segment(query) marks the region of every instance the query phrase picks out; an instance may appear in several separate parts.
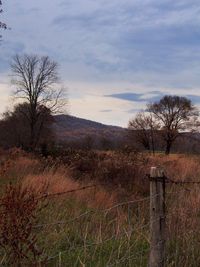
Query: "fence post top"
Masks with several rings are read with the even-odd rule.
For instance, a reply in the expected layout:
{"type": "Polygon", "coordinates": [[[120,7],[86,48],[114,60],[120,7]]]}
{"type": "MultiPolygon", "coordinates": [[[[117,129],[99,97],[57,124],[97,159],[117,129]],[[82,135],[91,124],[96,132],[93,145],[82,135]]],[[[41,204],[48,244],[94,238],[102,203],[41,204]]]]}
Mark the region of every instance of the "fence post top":
{"type": "Polygon", "coordinates": [[[161,177],[159,178],[164,177],[164,171],[162,167],[151,167],[150,172],[150,177],[152,178],[161,177]]]}

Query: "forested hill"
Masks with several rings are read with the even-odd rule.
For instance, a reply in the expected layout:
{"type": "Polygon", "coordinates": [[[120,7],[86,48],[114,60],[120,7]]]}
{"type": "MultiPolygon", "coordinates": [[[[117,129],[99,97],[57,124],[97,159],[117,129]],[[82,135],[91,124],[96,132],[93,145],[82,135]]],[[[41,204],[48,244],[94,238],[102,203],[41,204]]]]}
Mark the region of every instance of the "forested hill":
{"type": "Polygon", "coordinates": [[[93,142],[118,141],[122,140],[126,134],[126,129],[121,127],[115,126],[106,125],[98,122],[93,121],[72,116],[68,115],[56,115],[54,118],[54,127],[53,125],[57,138],[57,140],[62,141],[79,141],[89,139],[93,139],[93,142]]]}
{"type": "MultiPolygon", "coordinates": [[[[56,115],[54,118],[54,123],[53,125],[56,137],[58,143],[66,143],[79,148],[86,147],[90,147],[99,149],[114,148],[122,146],[127,144],[127,135],[128,137],[127,129],[120,127],[107,125],[93,121],[72,116],[66,115],[56,115]]],[[[200,153],[200,133],[192,133],[187,132],[180,134],[180,136],[173,145],[172,152],[186,153],[200,153]]],[[[164,150],[162,142],[158,134],[156,141],[156,150],[160,151],[164,150]]],[[[145,149],[142,145],[137,142],[137,138],[133,136],[131,143],[134,147],[138,147],[140,149],[145,149]]]]}
{"type": "Polygon", "coordinates": [[[58,127],[69,130],[82,129],[89,129],[87,128],[94,129],[106,130],[108,129],[113,130],[124,131],[124,128],[116,126],[106,125],[95,121],[84,119],[69,115],[56,115],[55,117],[54,115],[55,122],[55,126],[57,125],[58,127]]]}

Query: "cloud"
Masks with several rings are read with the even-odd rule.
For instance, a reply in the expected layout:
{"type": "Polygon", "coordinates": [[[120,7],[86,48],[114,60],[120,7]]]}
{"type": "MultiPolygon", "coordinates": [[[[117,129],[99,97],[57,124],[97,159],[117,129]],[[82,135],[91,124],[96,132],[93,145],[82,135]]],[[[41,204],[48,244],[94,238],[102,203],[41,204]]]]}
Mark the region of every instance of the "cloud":
{"type": "Polygon", "coordinates": [[[126,80],[133,82],[139,83],[145,86],[149,85],[169,87],[195,86],[200,83],[200,79],[197,74],[200,69],[198,63],[200,59],[199,38],[200,31],[198,30],[200,5],[197,1],[190,1],[189,5],[186,1],[180,1],[177,3],[173,1],[142,1],[111,1],[107,2],[103,0],[95,1],[84,1],[84,8],[81,1],[76,0],[74,1],[63,1],[67,7],[63,10],[63,14],[58,15],[53,21],[53,25],[59,27],[63,32],[73,36],[73,47],[74,53],[69,53],[76,56],[71,60],[80,61],[85,65],[85,68],[90,68],[91,76],[97,80],[126,80]],[[180,78],[187,77],[183,80],[180,78]]]}
{"type": "MultiPolygon", "coordinates": [[[[1,60],[0,67],[0,73],[4,73],[9,71],[10,69],[10,63],[12,56],[13,56],[18,53],[19,54],[23,53],[25,47],[23,43],[17,41],[13,42],[9,41],[3,39],[2,43],[0,45],[0,56],[1,60]]],[[[6,38],[5,36],[4,38],[6,38]]]]}
{"type": "MultiPolygon", "coordinates": [[[[14,53],[31,53],[46,54],[60,63],[60,71],[63,81],[69,88],[69,98],[76,107],[76,101],[86,97],[88,104],[91,95],[98,98],[106,95],[105,99],[110,100],[109,105],[105,106],[106,100],[101,102],[103,106],[98,106],[98,119],[104,121],[106,114],[115,119],[116,103],[113,99],[117,100],[123,114],[143,106],[146,101],[153,101],[159,99],[164,94],[168,94],[191,95],[194,102],[199,103],[196,96],[200,95],[200,47],[199,43],[200,37],[200,0],[181,0],[177,1],[171,0],[109,0],[62,0],[42,1],[38,0],[32,1],[16,0],[14,5],[13,0],[4,2],[4,9],[3,20],[8,22],[12,30],[3,32],[4,41],[1,45],[0,54],[1,58],[0,69],[1,76],[8,72],[10,59],[14,53]],[[125,104],[125,100],[141,106],[123,108],[121,102],[125,104]],[[113,112],[99,112],[110,108],[113,112]]],[[[87,106],[81,109],[83,116],[88,115],[87,106]]],[[[121,121],[123,125],[124,120],[122,115],[121,121]]],[[[93,105],[89,104],[92,108],[96,109],[93,105]]]]}
{"type": "MultiPolygon", "coordinates": [[[[176,2],[172,1],[141,1],[121,0],[110,1],[100,0],[96,1],[86,0],[51,1],[50,5],[47,1],[31,3],[17,0],[19,3],[16,10],[9,4],[7,10],[14,15],[10,21],[17,24],[13,27],[14,35],[17,30],[25,42],[26,50],[47,53],[58,59],[62,63],[63,69],[70,72],[70,76],[75,76],[79,79],[84,79],[84,73],[90,72],[91,76],[98,81],[103,79],[106,80],[120,80],[120,79],[138,82],[145,85],[149,83],[162,86],[171,86],[175,79],[177,83],[181,82],[179,79],[185,72],[192,73],[191,69],[197,69],[199,65],[194,66],[194,62],[198,63],[200,55],[199,42],[199,31],[197,27],[199,23],[198,15],[200,6],[197,1],[193,0],[188,4],[185,0],[176,2]],[[80,71],[71,73],[70,66],[73,62],[80,71]],[[32,11],[40,9],[35,20],[35,16],[32,11]],[[170,76],[174,76],[175,70],[178,78],[173,77],[173,82],[170,76]],[[23,30],[24,34],[22,35],[19,29],[23,30]],[[21,14],[20,18],[15,16],[21,14]]],[[[194,73],[192,78],[200,80],[194,73]]]]}
{"type": "Polygon", "coordinates": [[[133,101],[135,102],[142,101],[143,103],[144,99],[141,99],[141,96],[143,96],[143,94],[131,93],[119,93],[117,94],[106,95],[104,96],[109,97],[116,98],[124,100],[133,101]]]}
{"type": "Polygon", "coordinates": [[[112,109],[103,109],[105,110],[101,110],[99,111],[104,113],[105,111],[105,113],[112,112],[112,109]]]}
{"type": "MultiPolygon", "coordinates": [[[[125,93],[120,93],[108,95],[105,95],[105,97],[108,97],[115,98],[131,102],[140,102],[144,103],[153,102],[159,101],[163,96],[167,95],[167,93],[162,92],[158,91],[151,91],[147,93],[133,93],[129,92],[125,93]]],[[[180,96],[184,96],[191,100],[193,104],[200,104],[200,97],[199,95],[187,94],[180,94],[180,92],[177,94],[180,96]]],[[[130,113],[138,111],[137,109],[132,109],[127,112],[131,112],[130,113]]],[[[175,95],[173,92],[169,93],[168,94],[175,95]]]]}
{"type": "Polygon", "coordinates": [[[5,112],[7,108],[12,108],[13,104],[12,92],[10,87],[6,82],[4,79],[0,80],[0,118],[2,114],[3,113],[5,112]]]}
{"type": "Polygon", "coordinates": [[[159,91],[150,91],[152,92],[144,93],[133,93],[129,92],[113,94],[109,95],[105,95],[105,97],[109,97],[116,98],[128,101],[139,102],[147,102],[158,101],[163,95],[164,97],[164,93],[159,91]]]}
{"type": "Polygon", "coordinates": [[[134,115],[139,112],[140,112],[145,109],[138,109],[134,108],[136,109],[131,109],[126,112],[134,115]]]}
{"type": "MultiPolygon", "coordinates": [[[[88,95],[86,96],[81,98],[71,99],[69,101],[69,110],[70,114],[72,114],[78,117],[81,117],[86,118],[91,120],[100,121],[105,124],[122,126],[126,127],[130,118],[130,115],[128,112],[130,109],[134,108],[138,109],[142,107],[140,103],[126,102],[120,99],[116,99],[108,98],[101,96],[96,96],[88,95]],[[108,112],[102,112],[102,110],[107,110],[108,106],[113,108],[108,112]]],[[[133,112],[131,115],[134,115],[133,112]]]]}

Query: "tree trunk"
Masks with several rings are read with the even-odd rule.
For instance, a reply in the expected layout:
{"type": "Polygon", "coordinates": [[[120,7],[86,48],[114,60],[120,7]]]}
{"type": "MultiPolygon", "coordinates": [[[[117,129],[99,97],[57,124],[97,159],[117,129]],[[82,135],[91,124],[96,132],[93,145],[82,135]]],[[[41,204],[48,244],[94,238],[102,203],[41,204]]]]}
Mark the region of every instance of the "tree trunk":
{"type": "Polygon", "coordinates": [[[153,155],[155,155],[155,148],[154,137],[154,133],[152,128],[151,131],[151,137],[152,151],[153,155]]]}
{"type": "Polygon", "coordinates": [[[33,123],[31,123],[30,128],[30,132],[31,130],[30,135],[30,151],[34,151],[34,147],[35,133],[34,134],[35,130],[34,128],[35,128],[33,123]]]}
{"type": "Polygon", "coordinates": [[[169,140],[168,141],[167,139],[166,144],[165,154],[168,155],[170,154],[172,142],[169,140]]]}
{"type": "Polygon", "coordinates": [[[30,135],[30,150],[33,151],[35,150],[35,144],[36,132],[37,116],[37,104],[35,103],[31,103],[30,106],[30,132],[31,130],[30,135]]]}
{"type": "Polygon", "coordinates": [[[35,132],[36,128],[35,130],[36,126],[36,120],[34,115],[33,113],[30,123],[30,150],[33,151],[34,151],[35,147],[35,136],[36,138],[35,134],[36,134],[35,132]]]}

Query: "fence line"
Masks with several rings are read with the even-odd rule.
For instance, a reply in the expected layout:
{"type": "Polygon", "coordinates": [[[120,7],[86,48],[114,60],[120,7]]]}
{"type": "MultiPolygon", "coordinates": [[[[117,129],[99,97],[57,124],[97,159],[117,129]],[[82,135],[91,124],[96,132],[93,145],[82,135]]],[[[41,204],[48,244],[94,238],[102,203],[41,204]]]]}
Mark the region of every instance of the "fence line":
{"type": "Polygon", "coordinates": [[[186,181],[185,180],[183,181],[176,181],[171,179],[167,177],[165,177],[165,181],[166,183],[170,183],[178,185],[190,184],[194,184],[192,185],[196,184],[200,184],[200,181],[188,181],[190,180],[186,181]]]}
{"type": "MultiPolygon", "coordinates": [[[[65,221],[60,221],[52,223],[47,223],[36,225],[32,228],[41,228],[47,226],[62,225],[64,225],[72,222],[92,212],[87,212],[82,214],[81,215],[76,217],[71,220],[65,221]]],[[[134,231],[138,231],[143,229],[149,226],[150,224],[150,223],[149,221],[148,223],[139,227],[135,228],[134,227],[134,231]]],[[[156,219],[152,221],[151,222],[153,222],[160,221],[158,220],[160,219],[156,219]]],[[[161,217],[163,218],[167,218],[168,216],[167,214],[165,217],[161,217]]]]}
{"type": "Polygon", "coordinates": [[[157,197],[160,194],[155,194],[155,195],[136,200],[135,200],[124,202],[119,203],[114,205],[109,208],[104,209],[92,210],[87,211],[70,220],[66,221],[60,221],[52,223],[45,223],[33,226],[35,227],[33,228],[39,228],[45,226],[57,225],[62,224],[67,224],[79,219],[80,218],[91,213],[105,213],[106,216],[108,212],[114,209],[118,208],[122,206],[144,202],[153,198],[157,197]]]}
{"type": "MultiPolygon", "coordinates": [[[[156,191],[156,194],[151,193],[148,197],[146,197],[139,199],[117,203],[109,208],[96,210],[91,210],[84,212],[70,220],[65,221],[61,221],[50,223],[46,223],[34,226],[34,228],[41,228],[46,226],[63,225],[73,222],[83,217],[100,212],[106,215],[111,211],[120,207],[128,206],[137,203],[143,203],[147,201],[153,202],[159,202],[159,206],[166,205],[165,195],[176,195],[187,192],[189,193],[194,191],[197,189],[188,188],[184,188],[180,191],[170,192],[166,192],[165,185],[169,184],[180,185],[182,186],[192,184],[190,185],[200,184],[200,181],[187,181],[189,180],[181,181],[176,181],[167,177],[162,173],[154,177],[149,177],[150,183],[156,184],[160,184],[164,185],[164,191],[156,191]]],[[[159,266],[160,267],[164,266],[165,258],[165,247],[163,246],[165,242],[165,238],[164,236],[156,243],[151,244],[152,240],[150,242],[150,247],[143,250],[138,253],[134,253],[133,255],[129,255],[130,251],[127,251],[121,259],[116,259],[114,263],[108,263],[107,266],[109,267],[117,265],[127,260],[134,259],[138,259],[137,256],[138,255],[144,256],[144,253],[150,252],[150,256],[152,250],[156,251],[161,249],[160,253],[163,255],[163,260],[159,261],[159,265],[153,265],[154,263],[149,262],[149,267],[159,266]]],[[[72,246],[72,248],[62,251],[53,256],[48,257],[48,261],[61,257],[61,255],[72,250],[77,249],[85,248],[93,246],[98,246],[115,239],[119,240],[124,237],[128,234],[125,232],[119,234],[115,234],[108,238],[99,242],[87,243],[81,246],[72,246]]],[[[149,222],[139,227],[129,222],[132,227],[130,235],[134,232],[138,232],[145,228],[150,227],[155,224],[160,227],[161,220],[162,221],[166,222],[166,219],[170,218],[174,214],[167,214],[164,211],[164,215],[159,213],[157,217],[153,219],[151,218],[149,222]]],[[[52,197],[75,192],[88,189],[94,187],[101,186],[107,184],[94,184],[70,190],[63,192],[54,193],[50,194],[46,194],[40,198],[52,197]]],[[[136,245],[137,240],[131,244],[128,250],[130,250],[136,245]]],[[[81,242],[85,243],[80,234],[81,242]]],[[[156,235],[158,233],[153,233],[156,235]]]]}
{"type": "MultiPolygon", "coordinates": [[[[130,232],[131,236],[134,231],[140,231],[148,227],[150,228],[151,235],[157,238],[153,243],[151,237],[150,244],[150,248],[145,249],[141,252],[142,256],[144,252],[150,251],[149,267],[153,267],[157,266],[160,267],[164,266],[165,256],[165,248],[164,244],[166,240],[165,233],[166,219],[174,214],[166,214],[165,208],[166,204],[166,200],[165,195],[177,195],[181,193],[186,191],[190,193],[197,189],[182,188],[184,189],[178,191],[172,192],[166,192],[165,185],[173,184],[174,186],[179,185],[183,186],[188,184],[195,185],[200,184],[200,181],[192,181],[187,180],[183,181],[176,181],[172,179],[165,176],[163,171],[159,170],[159,172],[149,175],[150,185],[151,188],[149,196],[144,198],[121,202],[122,203],[117,203],[108,208],[104,209],[94,210],[89,210],[80,214],[72,219],[65,221],[58,221],[50,223],[44,223],[36,225],[32,228],[41,228],[50,226],[61,225],[66,225],[89,215],[97,213],[103,213],[106,217],[112,210],[127,206],[136,204],[141,203],[146,203],[148,200],[151,204],[150,208],[151,212],[150,220],[145,224],[141,226],[136,225],[132,224],[132,221],[128,221],[128,225],[134,226],[133,227],[130,232]],[[154,265],[156,260],[159,265],[154,265]],[[155,255],[159,251],[160,255],[155,255]],[[156,212],[153,212],[155,208],[156,212]],[[153,257],[152,255],[153,250],[153,257]]],[[[108,238],[99,242],[87,243],[82,237],[80,233],[80,236],[81,243],[86,242],[83,246],[72,246],[71,250],[88,247],[101,245],[114,239],[118,240],[122,238],[127,235],[128,237],[128,229],[127,232],[120,232],[120,234],[115,234],[108,238]]],[[[37,198],[39,199],[44,199],[61,195],[73,193],[79,191],[85,190],[99,186],[107,185],[110,183],[106,183],[102,184],[94,184],[73,189],[66,191],[54,193],[47,193],[37,198]]],[[[132,255],[127,255],[129,252],[125,253],[121,259],[117,260],[112,265],[108,264],[109,267],[114,266],[114,264],[119,264],[126,260],[131,259],[137,256],[137,252],[132,255]]],[[[61,251],[54,256],[48,257],[48,261],[49,261],[57,257],[63,253],[69,252],[69,248],[68,250],[61,251]]],[[[129,249],[131,249],[136,245],[137,240],[130,245],[129,249]]],[[[115,218],[111,223],[116,220],[115,218]]],[[[146,221],[144,219],[143,223],[146,221]]]]}
{"type": "MultiPolygon", "coordinates": [[[[149,263],[148,267],[164,267],[165,261],[165,244],[166,238],[165,234],[166,230],[166,208],[165,210],[166,202],[165,198],[166,192],[166,185],[171,184],[184,186],[185,185],[199,185],[200,181],[187,180],[181,181],[176,181],[165,176],[163,169],[155,167],[152,167],[151,170],[150,175],[147,175],[149,179],[150,183],[150,196],[156,192],[160,194],[155,198],[150,200],[150,233],[151,237],[150,248],[149,263]],[[159,247],[155,249],[155,245],[160,243],[159,247]],[[158,217],[157,221],[153,220],[158,217]]],[[[180,191],[178,192],[169,192],[166,194],[175,194],[180,195],[180,191]]],[[[195,190],[184,188],[184,191],[190,192],[195,190]]]]}
{"type": "MultiPolygon", "coordinates": [[[[75,192],[84,190],[100,186],[104,186],[110,184],[108,183],[104,183],[100,184],[96,184],[85,186],[78,188],[72,189],[67,191],[52,193],[46,193],[43,195],[38,197],[38,199],[48,198],[51,197],[58,196],[71,193],[75,193],[75,192]]],[[[200,181],[176,181],[169,178],[165,176],[162,177],[165,179],[165,183],[170,183],[178,185],[191,184],[200,184],[200,181]]],[[[145,175],[147,176],[150,181],[151,179],[150,175],[145,175]]],[[[161,177],[157,177],[158,180],[161,177]]],[[[127,204],[131,203],[129,202],[127,202],[127,204]]],[[[123,205],[123,203],[122,204],[118,204],[120,205],[123,205]]],[[[116,206],[118,206],[118,205],[117,203],[116,206]]],[[[126,203],[126,202],[124,203],[125,205],[126,203]]],[[[188,190],[187,188],[186,190],[188,190]]]]}
{"type": "Polygon", "coordinates": [[[93,188],[99,186],[106,185],[104,184],[94,184],[92,185],[85,186],[78,188],[72,189],[67,191],[52,193],[46,193],[43,195],[39,197],[38,198],[38,199],[42,199],[51,197],[58,196],[66,194],[73,193],[79,191],[85,190],[91,188],[93,188]]]}
{"type": "MultiPolygon", "coordinates": [[[[170,195],[177,195],[181,193],[180,190],[175,192],[166,192],[165,185],[169,184],[180,185],[182,186],[187,185],[195,185],[200,184],[200,181],[187,180],[181,181],[176,181],[165,176],[162,170],[158,173],[153,178],[152,175],[148,175],[149,180],[151,186],[154,186],[155,190],[151,191],[150,196],[144,198],[118,203],[108,208],[100,210],[92,210],[85,212],[70,220],[66,221],[61,221],[50,223],[46,223],[34,226],[35,228],[46,227],[44,226],[64,225],[70,223],[83,217],[93,213],[98,213],[100,212],[106,215],[114,209],[125,206],[143,202],[150,201],[151,205],[156,205],[157,212],[151,217],[149,222],[144,225],[140,227],[133,228],[132,231],[140,231],[146,227],[150,227],[151,236],[150,245],[150,249],[145,249],[145,254],[148,250],[150,252],[149,263],[148,267],[153,267],[157,266],[161,267],[164,266],[165,258],[165,243],[166,239],[165,234],[166,220],[170,215],[165,212],[166,201],[165,198],[165,194],[170,195]],[[154,265],[156,261],[158,265],[154,265]],[[162,227],[160,228],[161,223],[162,223],[162,227]],[[161,231],[157,230],[161,228],[161,231]]],[[[90,185],[70,190],[64,192],[50,193],[40,197],[41,198],[45,198],[63,195],[80,191],[99,186],[108,185],[104,183],[105,184],[98,184],[90,185]]],[[[105,240],[99,242],[95,242],[81,246],[75,247],[72,249],[83,248],[101,245],[112,240],[117,238],[117,240],[121,239],[126,233],[124,233],[119,235],[115,234],[105,240]]],[[[126,260],[131,259],[137,256],[135,253],[132,255],[126,255],[130,252],[127,252],[120,260],[116,260],[112,265],[108,264],[109,267],[119,264],[126,260]]],[[[48,258],[48,261],[55,258],[64,253],[70,251],[68,250],[60,252],[54,256],[48,258]]],[[[183,188],[182,192],[191,192],[197,189],[183,188]]],[[[128,248],[130,249],[135,246],[135,242],[128,248]]],[[[143,255],[143,252],[139,253],[143,255]]],[[[81,241],[85,242],[84,240],[81,241]]]]}
{"type": "MultiPolygon", "coordinates": [[[[123,206],[137,203],[144,202],[153,198],[157,197],[160,194],[154,194],[156,195],[146,197],[141,199],[133,200],[119,203],[114,205],[110,207],[105,209],[91,210],[85,212],[70,220],[66,221],[60,221],[52,223],[45,223],[33,226],[35,227],[33,228],[39,228],[45,226],[57,225],[62,224],[67,224],[72,222],[82,217],[91,213],[99,213],[99,212],[107,214],[110,211],[119,207],[123,206]]],[[[80,188],[67,191],[58,193],[50,194],[40,197],[40,199],[47,197],[70,193],[78,191],[87,189],[98,185],[90,185],[92,186],[82,187],[80,188]]]]}
{"type": "MultiPolygon", "coordinates": [[[[89,247],[97,245],[101,245],[112,240],[112,239],[116,238],[116,235],[111,235],[113,236],[109,238],[100,242],[96,242],[89,244],[88,244],[81,246],[76,246],[76,250],[78,247],[78,249],[82,248],[89,247]]],[[[57,254],[48,258],[48,261],[54,258],[58,257],[59,253],[57,253],[57,254]]],[[[68,250],[61,251],[62,254],[66,252],[69,252],[69,248],[68,250]]],[[[130,247],[131,248],[135,245],[136,241],[135,240],[135,244],[134,242],[130,247]]],[[[119,238],[115,239],[118,240],[123,237],[121,236],[123,235],[120,235],[119,238]]],[[[124,235],[125,237],[125,234],[124,235]]]]}

